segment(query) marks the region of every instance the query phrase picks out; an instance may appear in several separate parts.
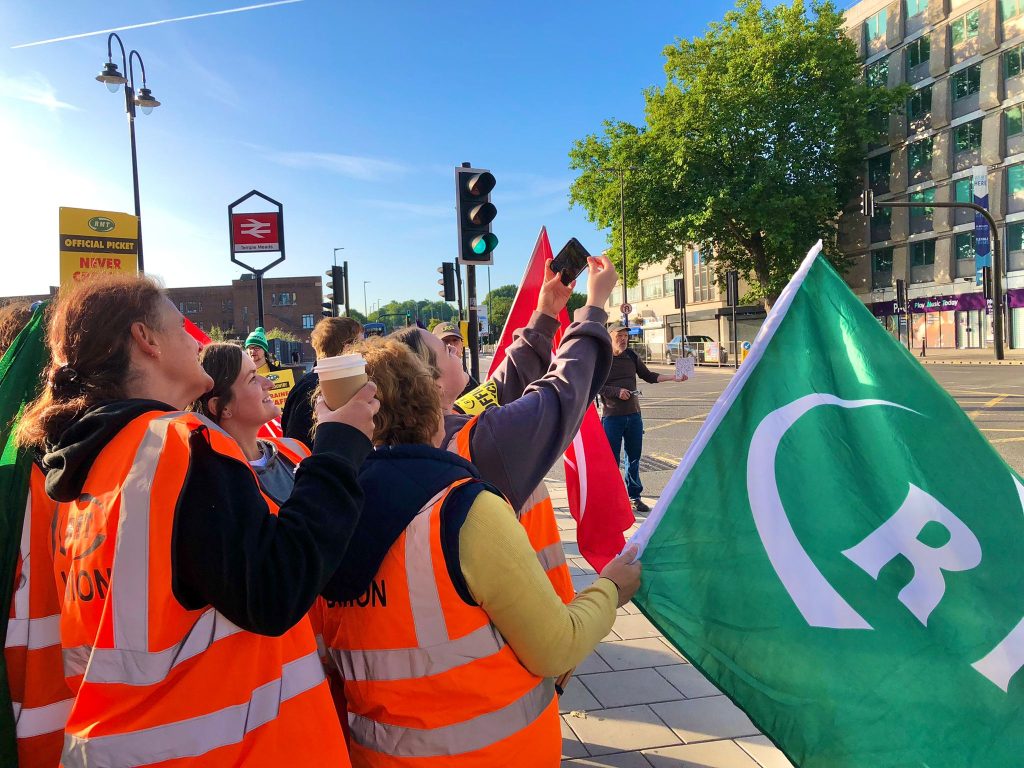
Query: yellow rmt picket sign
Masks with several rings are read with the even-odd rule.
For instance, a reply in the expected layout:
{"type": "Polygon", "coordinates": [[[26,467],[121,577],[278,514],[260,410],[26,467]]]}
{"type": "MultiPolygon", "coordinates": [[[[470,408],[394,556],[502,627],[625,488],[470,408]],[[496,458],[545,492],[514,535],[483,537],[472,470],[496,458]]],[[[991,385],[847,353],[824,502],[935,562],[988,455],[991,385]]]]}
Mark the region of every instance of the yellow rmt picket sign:
{"type": "Polygon", "coordinates": [[[138,218],[130,214],[77,208],[61,207],[59,213],[60,284],[65,287],[91,274],[110,272],[133,274],[138,271],[138,218]]]}
{"type": "Polygon", "coordinates": [[[456,401],[455,405],[466,415],[476,415],[491,407],[499,406],[496,383],[490,379],[456,401]]]}
{"type": "Polygon", "coordinates": [[[275,404],[283,409],[284,405],[291,390],[294,386],[294,375],[293,371],[287,368],[275,371],[271,371],[267,367],[267,372],[263,373],[261,368],[261,374],[266,376],[271,382],[272,386],[269,394],[275,404]]]}

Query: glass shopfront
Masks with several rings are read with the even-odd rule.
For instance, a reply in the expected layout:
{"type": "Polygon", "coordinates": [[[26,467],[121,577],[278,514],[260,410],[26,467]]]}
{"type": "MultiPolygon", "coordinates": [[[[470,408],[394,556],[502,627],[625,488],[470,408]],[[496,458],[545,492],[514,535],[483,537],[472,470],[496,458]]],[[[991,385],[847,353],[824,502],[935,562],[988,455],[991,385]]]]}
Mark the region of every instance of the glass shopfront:
{"type": "MultiPolygon", "coordinates": [[[[969,349],[990,347],[993,343],[991,309],[980,291],[965,294],[915,298],[910,300],[911,345],[918,351],[924,342],[927,348],[969,349]]],[[[1011,289],[1006,292],[1009,347],[1015,349],[1024,348],[1024,289],[1011,289]]],[[[890,333],[904,344],[907,340],[907,317],[898,312],[894,300],[869,304],[873,313],[890,333]]]]}

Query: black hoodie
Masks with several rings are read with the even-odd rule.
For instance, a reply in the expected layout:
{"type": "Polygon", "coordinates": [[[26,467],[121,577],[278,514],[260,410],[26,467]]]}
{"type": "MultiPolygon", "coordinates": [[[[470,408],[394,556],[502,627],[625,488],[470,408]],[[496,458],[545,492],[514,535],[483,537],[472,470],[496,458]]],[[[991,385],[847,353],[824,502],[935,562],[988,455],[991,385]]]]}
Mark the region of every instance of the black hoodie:
{"type": "MultiPolygon", "coordinates": [[[[312,456],[303,461],[296,472],[294,491],[275,516],[271,515],[247,464],[213,451],[204,429],[196,430],[190,438],[190,462],[175,512],[171,559],[173,594],[186,609],[195,610],[211,605],[244,630],[271,636],[282,634],[300,621],[344,556],[362,509],[363,495],[357,480],[357,469],[371,449],[370,441],[356,429],[343,424],[323,424],[318,431],[312,456]]],[[[164,403],[146,400],[124,400],[95,407],[78,419],[44,458],[47,494],[59,501],[72,501],[80,495],[94,461],[115,435],[131,421],[147,412],[175,410],[164,403]]]]}
{"type": "Polygon", "coordinates": [[[387,553],[415,516],[429,500],[457,480],[471,478],[478,481],[467,484],[451,494],[442,509],[442,545],[449,575],[459,594],[469,605],[476,605],[465,584],[458,556],[458,536],[470,507],[478,494],[485,489],[500,495],[492,486],[479,480],[479,474],[474,466],[454,453],[424,445],[405,445],[390,447],[378,447],[364,462],[359,473],[359,482],[366,497],[366,508],[353,533],[348,553],[323,591],[324,598],[332,602],[355,600],[368,590],[387,553]]]}

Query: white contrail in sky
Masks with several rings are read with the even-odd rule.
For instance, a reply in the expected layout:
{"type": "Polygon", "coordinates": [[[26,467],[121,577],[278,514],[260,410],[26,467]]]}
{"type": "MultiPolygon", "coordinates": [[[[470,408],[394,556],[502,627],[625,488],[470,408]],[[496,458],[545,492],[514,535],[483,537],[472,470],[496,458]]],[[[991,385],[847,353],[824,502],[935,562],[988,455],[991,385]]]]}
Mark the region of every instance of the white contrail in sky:
{"type": "Polygon", "coordinates": [[[176,22],[236,13],[301,2],[304,0],[274,0],[276,1],[254,5],[160,20],[71,35],[12,46],[12,49],[18,49],[107,34],[127,30],[156,26],[176,22]]]}

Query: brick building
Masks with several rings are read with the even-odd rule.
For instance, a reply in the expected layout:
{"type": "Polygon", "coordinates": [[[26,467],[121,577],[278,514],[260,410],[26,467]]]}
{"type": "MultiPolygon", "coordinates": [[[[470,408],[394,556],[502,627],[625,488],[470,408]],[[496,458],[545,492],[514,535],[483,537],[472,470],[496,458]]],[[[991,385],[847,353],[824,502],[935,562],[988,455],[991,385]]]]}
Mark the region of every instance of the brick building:
{"type": "MultiPolygon", "coordinates": [[[[208,332],[216,326],[230,337],[244,338],[258,325],[257,312],[256,281],[251,275],[246,274],[229,285],[169,288],[168,295],[182,313],[204,331],[208,332]]],[[[314,353],[308,342],[310,331],[321,316],[323,284],[322,278],[315,276],[296,276],[292,277],[269,277],[264,279],[264,320],[266,330],[280,329],[293,334],[303,342],[303,362],[313,361],[314,353]]],[[[31,301],[50,298],[57,290],[52,287],[49,295],[14,297],[31,301]]]]}

